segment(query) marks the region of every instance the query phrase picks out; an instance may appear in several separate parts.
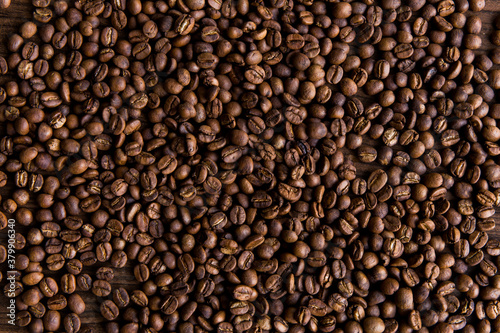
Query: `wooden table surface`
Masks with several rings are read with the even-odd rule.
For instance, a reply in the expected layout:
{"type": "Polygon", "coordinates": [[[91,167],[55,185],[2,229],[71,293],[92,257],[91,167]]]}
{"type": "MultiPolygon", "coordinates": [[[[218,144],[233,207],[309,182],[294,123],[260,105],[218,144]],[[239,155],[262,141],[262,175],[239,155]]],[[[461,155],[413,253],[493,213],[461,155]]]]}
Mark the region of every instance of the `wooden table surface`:
{"type": "MultiPolygon", "coordinates": [[[[21,24],[31,19],[33,9],[30,0],[12,0],[11,6],[5,10],[0,10],[0,56],[7,56],[6,44],[10,35],[17,32],[21,24]]],[[[499,15],[500,9],[500,0],[486,0],[486,8],[481,12],[476,14],[482,19],[483,25],[481,36],[483,40],[483,45],[478,54],[488,52],[493,47],[488,38],[493,30],[492,21],[499,15]]],[[[89,292],[80,292],[80,294],[86,302],[86,311],[81,315],[82,323],[82,327],[93,327],[97,332],[101,332],[103,319],[100,315],[98,305],[95,296],[89,292]]],[[[117,270],[115,277],[111,284],[115,287],[122,286],[131,291],[135,282],[132,271],[131,266],[127,265],[125,268],[117,270]]],[[[27,330],[20,329],[7,324],[7,311],[6,307],[8,300],[0,291],[0,332],[26,332],[27,330]]],[[[377,165],[368,165],[360,163],[355,163],[359,174],[365,175],[375,168],[377,165]]],[[[500,223],[497,222],[497,228],[489,233],[490,238],[500,238],[500,223]]],[[[0,244],[7,245],[7,228],[0,232],[0,244]]],[[[4,273],[4,279],[0,283],[0,290],[3,290],[6,282],[4,273]]],[[[18,225],[17,232],[22,232],[28,229],[18,225]]],[[[7,270],[5,262],[0,267],[3,273],[7,270]]],[[[1,189],[0,194],[5,198],[5,193],[9,189],[1,189]]],[[[500,221],[500,209],[497,209],[496,220],[500,221]]],[[[7,78],[0,78],[0,84],[3,84],[7,78]]],[[[467,15],[472,14],[467,11],[467,15]]],[[[95,272],[95,268],[91,271],[95,272]]]]}

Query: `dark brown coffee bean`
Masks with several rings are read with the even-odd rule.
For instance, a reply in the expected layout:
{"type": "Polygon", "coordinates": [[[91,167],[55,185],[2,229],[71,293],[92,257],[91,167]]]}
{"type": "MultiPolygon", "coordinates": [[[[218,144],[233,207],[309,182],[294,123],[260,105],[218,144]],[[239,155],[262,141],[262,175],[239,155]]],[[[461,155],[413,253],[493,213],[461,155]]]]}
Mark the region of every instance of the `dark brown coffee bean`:
{"type": "Polygon", "coordinates": [[[78,315],[84,313],[86,307],[85,303],[82,298],[79,294],[73,294],[68,297],[68,306],[72,312],[73,312],[78,315]]]}
{"type": "Polygon", "coordinates": [[[394,53],[398,59],[406,59],[412,56],[414,51],[412,45],[410,44],[398,44],[394,49],[394,53]]]}
{"type": "Polygon", "coordinates": [[[111,321],[116,319],[117,318],[119,314],[119,310],[115,303],[112,302],[114,301],[109,300],[105,300],[100,306],[100,312],[103,317],[107,320],[111,321]]]}
{"type": "Polygon", "coordinates": [[[67,305],[67,301],[66,297],[61,294],[59,294],[52,297],[47,300],[47,305],[48,309],[58,311],[63,310],[67,305]]]}
{"type": "Polygon", "coordinates": [[[382,170],[373,171],[367,181],[367,188],[371,191],[375,193],[381,190],[384,185],[385,187],[385,185],[387,181],[387,174],[382,170]]]}
{"type": "Polygon", "coordinates": [[[130,300],[128,293],[123,287],[113,290],[113,300],[115,304],[116,304],[118,308],[123,308],[127,306],[129,304],[130,300]]]}
{"type": "Polygon", "coordinates": [[[291,123],[295,125],[298,125],[303,122],[306,116],[306,112],[304,109],[298,108],[291,106],[290,106],[286,109],[285,114],[285,116],[287,120],[291,123]]]}
{"type": "Polygon", "coordinates": [[[178,301],[176,297],[171,295],[169,296],[167,296],[165,300],[161,303],[161,311],[166,314],[169,315],[173,313],[174,313],[178,306],[178,301]]]}
{"type": "Polygon", "coordinates": [[[63,322],[64,327],[67,333],[68,332],[77,332],[80,330],[81,326],[81,321],[79,316],[75,313],[72,313],[64,317],[63,322]]]}

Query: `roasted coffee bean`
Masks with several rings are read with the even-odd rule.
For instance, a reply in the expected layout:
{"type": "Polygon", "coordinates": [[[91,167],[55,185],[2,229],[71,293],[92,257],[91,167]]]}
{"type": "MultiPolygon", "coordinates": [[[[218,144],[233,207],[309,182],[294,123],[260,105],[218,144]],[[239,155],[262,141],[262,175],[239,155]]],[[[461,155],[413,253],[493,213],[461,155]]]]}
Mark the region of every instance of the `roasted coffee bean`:
{"type": "Polygon", "coordinates": [[[170,295],[161,303],[160,308],[162,312],[168,315],[172,314],[177,309],[178,305],[178,301],[176,297],[171,295],[170,295]]]}
{"type": "Polygon", "coordinates": [[[104,297],[110,294],[112,290],[111,291],[111,286],[108,281],[102,280],[94,280],[92,288],[92,292],[97,296],[104,297]]]}
{"type": "Polygon", "coordinates": [[[64,317],[63,322],[64,327],[67,333],[68,332],[77,332],[80,330],[81,326],[81,321],[79,316],[75,313],[71,313],[64,317]]]}
{"type": "Polygon", "coordinates": [[[70,295],[68,298],[68,306],[72,312],[73,312],[78,315],[84,313],[86,307],[85,303],[80,295],[75,293],[75,294],[70,295]]]}
{"type": "Polygon", "coordinates": [[[384,187],[387,182],[388,177],[386,173],[382,170],[373,171],[367,181],[367,189],[375,193],[379,191],[384,187]]]}
{"type": "Polygon", "coordinates": [[[120,308],[124,308],[125,307],[129,304],[130,300],[128,293],[124,288],[119,288],[114,290],[113,291],[113,300],[116,305],[120,308]]]}
{"type": "Polygon", "coordinates": [[[109,300],[105,300],[100,306],[100,311],[102,316],[106,319],[111,321],[117,318],[119,314],[119,310],[115,303],[112,302],[114,301],[109,300]]]}

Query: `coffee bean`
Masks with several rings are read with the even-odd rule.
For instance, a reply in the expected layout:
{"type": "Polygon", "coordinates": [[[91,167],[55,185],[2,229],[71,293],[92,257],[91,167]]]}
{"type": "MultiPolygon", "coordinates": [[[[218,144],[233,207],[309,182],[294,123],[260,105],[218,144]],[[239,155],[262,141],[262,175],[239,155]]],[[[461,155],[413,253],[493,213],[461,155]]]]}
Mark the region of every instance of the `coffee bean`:
{"type": "Polygon", "coordinates": [[[381,190],[384,185],[385,187],[385,185],[387,181],[387,174],[382,170],[373,171],[367,181],[368,190],[369,190],[375,193],[381,190]]]}
{"type": "Polygon", "coordinates": [[[167,296],[167,297],[161,304],[161,311],[166,314],[169,315],[173,313],[176,309],[178,306],[178,301],[176,297],[174,296],[167,296]]]}
{"type": "Polygon", "coordinates": [[[43,327],[54,331],[59,329],[61,322],[61,316],[59,312],[54,310],[48,310],[43,318],[43,327]]]}
{"type": "Polygon", "coordinates": [[[130,299],[127,291],[123,288],[120,288],[113,290],[113,300],[117,307],[122,308],[126,307],[129,303],[130,299]]]}
{"type": "Polygon", "coordinates": [[[67,332],[77,332],[80,330],[81,326],[81,322],[80,318],[77,314],[73,313],[70,314],[64,317],[63,322],[64,327],[67,332]]]}
{"type": "Polygon", "coordinates": [[[119,310],[115,303],[112,302],[114,301],[109,300],[105,300],[100,306],[100,312],[103,317],[108,320],[113,320],[117,318],[119,314],[119,310]]]}

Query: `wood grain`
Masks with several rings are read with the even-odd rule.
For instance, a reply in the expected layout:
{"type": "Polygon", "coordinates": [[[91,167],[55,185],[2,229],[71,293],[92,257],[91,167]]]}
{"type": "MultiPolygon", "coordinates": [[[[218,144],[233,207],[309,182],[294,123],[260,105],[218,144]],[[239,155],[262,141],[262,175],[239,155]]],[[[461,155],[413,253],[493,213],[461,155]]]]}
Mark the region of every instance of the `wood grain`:
{"type": "MultiPolygon", "coordinates": [[[[33,9],[30,0],[12,0],[11,6],[5,10],[0,10],[0,55],[7,56],[6,44],[10,35],[17,32],[21,24],[31,19],[33,9]]],[[[500,0],[487,0],[485,9],[479,13],[474,13],[482,19],[483,27],[481,34],[483,41],[483,46],[477,53],[486,53],[493,48],[492,44],[489,42],[488,37],[493,30],[492,23],[500,11],[500,0]]],[[[98,332],[102,331],[102,323],[104,322],[99,313],[99,304],[96,297],[90,293],[80,293],[86,302],[86,311],[81,316],[83,327],[92,327],[98,332]]],[[[136,285],[133,275],[131,266],[127,265],[125,268],[117,270],[115,278],[112,282],[114,287],[122,286],[131,291],[136,285]]],[[[0,292],[0,332],[26,332],[27,330],[11,326],[7,324],[7,311],[6,306],[8,299],[0,292]]],[[[357,170],[360,175],[366,175],[373,170],[376,166],[356,163],[357,170]]],[[[490,237],[500,239],[500,226],[498,223],[496,229],[490,233],[490,237]]],[[[7,240],[6,229],[0,232],[0,244],[7,244],[7,240]]],[[[9,189],[2,189],[0,193],[4,198],[9,195],[9,189]]],[[[27,229],[18,225],[17,232],[25,233],[27,229]]],[[[0,287],[2,291],[6,281],[5,280],[5,274],[4,279],[0,283],[0,287]]],[[[1,264],[0,268],[4,273],[7,269],[5,264],[1,264]]],[[[0,85],[9,77],[0,77],[0,85]]],[[[498,220],[500,216],[500,210],[497,209],[496,219],[498,220]]],[[[94,273],[97,268],[92,268],[89,273],[94,273]]],[[[48,274],[57,279],[58,280],[57,274],[48,274]]],[[[349,156],[349,151],[345,153],[349,156]]],[[[472,14],[468,11],[467,15],[472,14]]]]}

